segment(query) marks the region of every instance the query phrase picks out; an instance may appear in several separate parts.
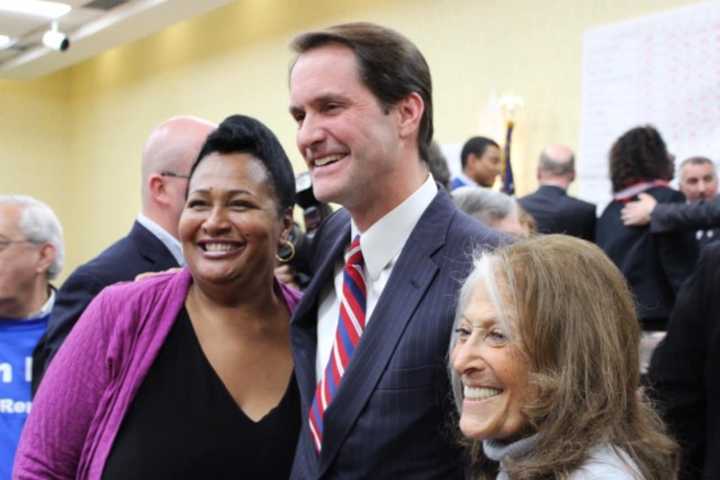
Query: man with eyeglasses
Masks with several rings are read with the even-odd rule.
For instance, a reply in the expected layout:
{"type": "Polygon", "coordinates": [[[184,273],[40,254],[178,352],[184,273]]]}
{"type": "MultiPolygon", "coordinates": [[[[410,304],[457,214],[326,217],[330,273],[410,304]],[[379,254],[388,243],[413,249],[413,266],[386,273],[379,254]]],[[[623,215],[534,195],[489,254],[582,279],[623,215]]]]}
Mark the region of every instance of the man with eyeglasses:
{"type": "Polygon", "coordinates": [[[217,126],[200,118],[185,116],[176,116],[166,121],[153,130],[145,144],[142,156],[142,208],[129,234],[106,249],[96,257],[73,272],[60,289],[48,326],[47,332],[38,345],[33,355],[33,393],[37,390],[43,373],[58,349],[92,299],[105,287],[118,282],[133,280],[137,275],[147,272],[157,272],[184,265],[184,261],[177,231],[179,218],[184,206],[189,170],[208,134],[217,126]]]}
{"type": "Polygon", "coordinates": [[[47,205],[29,196],[17,195],[0,195],[0,478],[10,478],[13,459],[19,436],[30,408],[30,383],[32,351],[38,340],[45,330],[56,297],[50,281],[58,275],[62,267],[63,259],[62,229],[56,216],[47,205]]]}

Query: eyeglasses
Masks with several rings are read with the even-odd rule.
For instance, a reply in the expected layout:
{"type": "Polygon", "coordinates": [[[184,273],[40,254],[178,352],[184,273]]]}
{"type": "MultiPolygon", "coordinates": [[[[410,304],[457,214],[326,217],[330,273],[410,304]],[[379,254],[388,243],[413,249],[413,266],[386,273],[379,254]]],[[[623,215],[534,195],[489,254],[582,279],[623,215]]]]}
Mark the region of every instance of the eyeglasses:
{"type": "Polygon", "coordinates": [[[176,173],[171,171],[161,171],[160,174],[161,176],[177,178],[185,179],[189,179],[190,177],[189,175],[185,175],[176,173]]]}
{"type": "Polygon", "coordinates": [[[2,251],[9,247],[11,244],[28,243],[34,243],[27,240],[0,240],[0,251],[2,251]]]}

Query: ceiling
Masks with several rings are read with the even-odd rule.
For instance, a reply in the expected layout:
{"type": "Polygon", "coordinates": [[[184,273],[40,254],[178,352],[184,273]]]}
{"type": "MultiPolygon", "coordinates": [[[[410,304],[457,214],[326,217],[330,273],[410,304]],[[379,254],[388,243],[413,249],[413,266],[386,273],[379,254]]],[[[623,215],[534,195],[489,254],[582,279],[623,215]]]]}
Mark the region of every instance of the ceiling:
{"type": "Polygon", "coordinates": [[[50,25],[51,19],[24,14],[13,13],[0,10],[0,34],[12,37],[16,41],[8,48],[0,50],[0,79],[30,79],[51,73],[87,59],[104,51],[156,32],[173,24],[229,3],[234,0],[59,0],[73,7],[71,11],[58,19],[59,30],[69,36],[70,48],[62,53],[43,46],[41,38],[50,25]]]}

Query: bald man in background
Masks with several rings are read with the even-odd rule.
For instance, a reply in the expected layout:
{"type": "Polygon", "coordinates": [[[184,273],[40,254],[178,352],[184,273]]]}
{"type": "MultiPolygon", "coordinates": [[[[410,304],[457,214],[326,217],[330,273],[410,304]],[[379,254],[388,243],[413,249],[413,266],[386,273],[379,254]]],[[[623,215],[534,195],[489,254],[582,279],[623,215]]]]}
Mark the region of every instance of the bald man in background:
{"type": "Polygon", "coordinates": [[[543,150],[540,156],[537,171],[537,178],[540,186],[537,191],[519,199],[520,205],[536,220],[539,233],[556,233],[572,235],[593,242],[596,219],[596,206],[591,203],[575,198],[567,194],[567,189],[575,178],[575,160],[573,151],[565,145],[550,145],[543,150]]]}
{"type": "Polygon", "coordinates": [[[132,280],[140,273],[161,271],[185,265],[178,236],[178,221],[184,206],[189,171],[209,133],[216,128],[215,124],[199,118],[187,116],[177,116],[166,121],[153,130],[145,144],[142,156],[142,208],[129,234],[74,271],[59,290],[46,332],[33,353],[33,395],[37,389],[43,374],[54,355],[92,299],[105,287],[118,282],[132,280]]]}

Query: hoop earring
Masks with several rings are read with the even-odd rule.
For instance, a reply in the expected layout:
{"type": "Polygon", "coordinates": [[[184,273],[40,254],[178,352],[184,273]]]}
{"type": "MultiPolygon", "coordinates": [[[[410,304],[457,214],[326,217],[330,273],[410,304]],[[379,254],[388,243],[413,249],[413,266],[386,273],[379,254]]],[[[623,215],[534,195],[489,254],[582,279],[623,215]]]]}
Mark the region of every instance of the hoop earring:
{"type": "Polygon", "coordinates": [[[288,263],[294,259],[296,252],[294,244],[288,240],[283,240],[282,245],[278,250],[278,251],[275,255],[276,260],[281,263],[288,263]]]}

